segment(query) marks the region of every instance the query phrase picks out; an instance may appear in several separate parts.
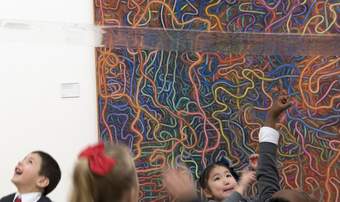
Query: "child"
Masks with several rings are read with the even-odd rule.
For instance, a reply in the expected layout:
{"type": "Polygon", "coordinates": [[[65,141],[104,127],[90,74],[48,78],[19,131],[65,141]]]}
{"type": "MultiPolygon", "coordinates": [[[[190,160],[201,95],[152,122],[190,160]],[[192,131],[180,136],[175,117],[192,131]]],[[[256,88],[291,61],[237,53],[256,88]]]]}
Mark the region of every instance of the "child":
{"type": "MultiPolygon", "coordinates": [[[[199,180],[199,183],[203,190],[205,197],[209,199],[210,202],[219,201],[224,201],[236,192],[242,197],[246,191],[248,187],[255,179],[255,173],[254,168],[256,171],[256,162],[251,163],[250,166],[251,169],[245,169],[242,173],[240,178],[229,164],[227,160],[223,159],[210,165],[203,171],[199,180]]],[[[191,176],[190,171],[186,168],[180,168],[178,169],[170,169],[164,173],[164,177],[163,182],[170,195],[182,202],[200,202],[196,195],[195,186],[191,176]]],[[[256,154],[254,158],[257,158],[256,154]]]]}
{"type": "Polygon", "coordinates": [[[245,169],[242,173],[241,178],[237,175],[233,168],[230,166],[228,161],[223,159],[206,167],[204,171],[203,171],[199,180],[199,183],[203,190],[205,197],[211,201],[222,201],[231,195],[235,191],[239,193],[240,195],[244,195],[248,187],[251,183],[255,181],[255,172],[250,170],[245,169]]]}
{"type": "MultiPolygon", "coordinates": [[[[200,176],[199,183],[203,190],[204,196],[209,199],[210,202],[217,201],[223,201],[230,196],[235,192],[242,196],[244,195],[248,187],[255,179],[255,171],[253,171],[257,169],[257,161],[258,155],[254,154],[249,157],[250,160],[249,169],[245,169],[242,173],[241,177],[236,173],[227,160],[223,158],[219,161],[207,166],[200,176]]],[[[181,167],[177,169],[170,169],[164,173],[164,184],[170,195],[184,202],[197,202],[201,201],[197,198],[195,191],[195,186],[190,173],[189,169],[181,167]]]]}
{"type": "Polygon", "coordinates": [[[48,154],[42,151],[34,151],[29,154],[21,161],[17,165],[15,168],[14,174],[11,180],[17,188],[17,192],[4,197],[0,201],[1,202],[52,202],[46,195],[53,191],[59,182],[61,177],[61,172],[58,164],[54,158],[48,154]]]}
{"type": "Polygon", "coordinates": [[[102,142],[93,146],[87,148],[81,152],[75,166],[73,176],[73,190],[71,193],[71,198],[70,202],[138,202],[138,181],[134,162],[127,147],[120,145],[104,145],[102,142]]]}

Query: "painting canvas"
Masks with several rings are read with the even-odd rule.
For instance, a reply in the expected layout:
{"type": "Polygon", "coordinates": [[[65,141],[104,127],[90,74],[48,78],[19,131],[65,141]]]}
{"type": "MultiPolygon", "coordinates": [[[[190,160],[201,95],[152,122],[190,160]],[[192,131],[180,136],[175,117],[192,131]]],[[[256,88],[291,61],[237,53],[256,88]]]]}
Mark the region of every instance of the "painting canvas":
{"type": "MultiPolygon", "coordinates": [[[[263,125],[264,118],[275,97],[281,94],[288,94],[294,104],[284,115],[280,121],[279,130],[281,134],[279,152],[279,168],[282,187],[288,189],[300,189],[323,201],[340,201],[340,57],[336,55],[330,56],[310,55],[232,54],[224,52],[142,49],[104,47],[96,49],[99,138],[105,141],[126,143],[132,149],[136,163],[140,184],[140,201],[165,201],[168,197],[161,182],[161,173],[165,167],[183,165],[189,167],[196,180],[204,167],[222,157],[227,158],[238,171],[247,166],[248,156],[257,152],[259,128],[263,125]]],[[[244,32],[298,34],[316,34],[320,36],[340,33],[340,3],[336,0],[321,1],[309,0],[302,1],[258,0],[215,0],[211,1],[179,0],[94,0],[95,10],[95,21],[97,25],[189,30],[228,32],[244,32]]]]}

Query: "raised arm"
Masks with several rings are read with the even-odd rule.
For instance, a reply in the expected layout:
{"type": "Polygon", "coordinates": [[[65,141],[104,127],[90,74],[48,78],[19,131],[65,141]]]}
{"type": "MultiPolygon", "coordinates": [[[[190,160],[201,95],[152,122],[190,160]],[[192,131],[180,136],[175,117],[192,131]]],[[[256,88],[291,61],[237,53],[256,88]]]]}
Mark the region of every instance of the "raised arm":
{"type": "Polygon", "coordinates": [[[279,140],[279,134],[275,127],[276,123],[280,120],[279,119],[280,114],[291,106],[287,96],[281,96],[276,100],[275,100],[272,106],[268,112],[266,118],[264,126],[260,129],[259,136],[259,163],[256,176],[257,176],[258,196],[258,201],[264,202],[270,199],[274,193],[280,190],[279,179],[279,174],[277,168],[277,147],[279,140]]]}

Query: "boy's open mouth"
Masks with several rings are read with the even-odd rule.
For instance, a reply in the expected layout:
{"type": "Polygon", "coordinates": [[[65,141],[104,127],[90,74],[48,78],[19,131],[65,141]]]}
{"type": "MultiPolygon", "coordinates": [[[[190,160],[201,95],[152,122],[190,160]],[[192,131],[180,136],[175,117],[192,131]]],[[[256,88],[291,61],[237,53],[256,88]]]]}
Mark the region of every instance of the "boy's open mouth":
{"type": "Polygon", "coordinates": [[[22,170],[17,167],[15,169],[15,173],[16,175],[20,175],[24,172],[22,170]]]}

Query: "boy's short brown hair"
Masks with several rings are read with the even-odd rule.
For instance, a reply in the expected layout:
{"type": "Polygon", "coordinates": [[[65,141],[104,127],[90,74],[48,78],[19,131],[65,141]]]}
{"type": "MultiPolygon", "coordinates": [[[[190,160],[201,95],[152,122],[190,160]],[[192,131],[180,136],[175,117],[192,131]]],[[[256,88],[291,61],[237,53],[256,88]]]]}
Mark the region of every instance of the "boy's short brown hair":
{"type": "Polygon", "coordinates": [[[49,194],[52,190],[53,191],[59,182],[61,178],[61,171],[59,166],[56,160],[49,154],[45,152],[41,151],[33,151],[32,153],[38,154],[41,158],[41,165],[39,173],[40,176],[44,176],[48,178],[49,179],[49,183],[47,187],[46,186],[42,194],[45,195],[49,194]]]}

